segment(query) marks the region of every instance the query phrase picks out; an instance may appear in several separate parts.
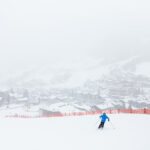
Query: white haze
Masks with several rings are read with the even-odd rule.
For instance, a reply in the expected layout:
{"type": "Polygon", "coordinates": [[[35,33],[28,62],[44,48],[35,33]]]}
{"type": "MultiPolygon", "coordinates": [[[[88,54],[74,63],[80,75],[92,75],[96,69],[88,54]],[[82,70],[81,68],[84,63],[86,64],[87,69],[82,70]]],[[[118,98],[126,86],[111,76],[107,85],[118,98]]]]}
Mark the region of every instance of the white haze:
{"type": "Polygon", "coordinates": [[[149,10],[150,2],[147,0],[128,0],[124,1],[116,0],[78,0],[74,1],[68,0],[27,0],[23,1],[17,0],[1,0],[0,3],[0,72],[1,76],[6,76],[16,72],[18,73],[23,70],[27,70],[34,67],[55,66],[60,63],[62,67],[68,65],[77,64],[78,67],[83,61],[85,62],[100,61],[104,59],[107,62],[123,60],[131,57],[138,56],[142,57],[143,60],[150,60],[150,8],[149,10]]]}

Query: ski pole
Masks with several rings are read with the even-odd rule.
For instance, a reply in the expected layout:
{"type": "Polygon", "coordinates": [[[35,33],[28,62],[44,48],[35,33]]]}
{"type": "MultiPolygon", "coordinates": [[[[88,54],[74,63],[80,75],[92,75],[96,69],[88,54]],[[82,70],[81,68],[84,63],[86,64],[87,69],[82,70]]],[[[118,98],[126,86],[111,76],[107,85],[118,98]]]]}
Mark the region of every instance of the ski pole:
{"type": "Polygon", "coordinates": [[[113,129],[116,129],[112,122],[110,121],[109,121],[113,129]]]}
{"type": "Polygon", "coordinates": [[[99,123],[99,119],[98,121],[93,125],[97,125],[99,123]]]}

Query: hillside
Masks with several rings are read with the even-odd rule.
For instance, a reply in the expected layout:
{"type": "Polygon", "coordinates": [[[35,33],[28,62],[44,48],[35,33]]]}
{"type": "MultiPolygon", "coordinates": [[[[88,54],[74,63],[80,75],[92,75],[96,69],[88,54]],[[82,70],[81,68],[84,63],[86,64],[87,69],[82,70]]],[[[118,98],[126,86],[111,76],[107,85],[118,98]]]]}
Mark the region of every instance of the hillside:
{"type": "Polygon", "coordinates": [[[111,109],[138,108],[136,109],[145,108],[150,108],[150,79],[148,71],[148,63],[143,62],[139,61],[139,57],[135,57],[128,60],[122,61],[121,62],[107,63],[101,60],[99,61],[85,61],[81,64],[72,64],[65,66],[59,65],[61,66],[50,67],[46,66],[42,68],[37,68],[33,70],[29,70],[21,73],[9,79],[1,81],[0,87],[0,113],[4,110],[10,112],[19,113],[19,108],[23,112],[33,112],[40,113],[41,110],[45,111],[49,111],[50,113],[57,112],[71,112],[88,111],[92,111],[102,109],[111,109]]]}

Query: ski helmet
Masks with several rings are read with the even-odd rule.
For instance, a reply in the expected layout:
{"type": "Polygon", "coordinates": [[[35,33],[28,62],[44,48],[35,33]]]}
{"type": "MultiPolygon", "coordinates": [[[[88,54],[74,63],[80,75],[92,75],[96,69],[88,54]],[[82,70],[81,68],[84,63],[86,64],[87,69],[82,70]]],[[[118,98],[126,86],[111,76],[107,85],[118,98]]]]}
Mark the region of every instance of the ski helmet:
{"type": "Polygon", "coordinates": [[[103,114],[104,115],[106,115],[105,111],[103,114]]]}

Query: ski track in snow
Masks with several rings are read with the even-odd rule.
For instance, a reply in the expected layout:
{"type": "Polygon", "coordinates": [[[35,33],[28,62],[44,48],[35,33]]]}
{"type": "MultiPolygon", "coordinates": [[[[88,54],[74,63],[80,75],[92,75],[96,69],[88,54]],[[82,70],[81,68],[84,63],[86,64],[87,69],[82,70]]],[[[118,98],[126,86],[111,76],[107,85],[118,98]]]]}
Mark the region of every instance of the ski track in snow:
{"type": "Polygon", "coordinates": [[[150,115],[121,114],[115,114],[113,115],[108,115],[110,118],[113,125],[109,122],[107,122],[103,131],[97,129],[99,124],[98,119],[99,121],[98,115],[93,116],[63,117],[50,118],[28,119],[2,118],[0,118],[0,133],[1,149],[4,150],[61,150],[59,149],[66,150],[101,150],[99,149],[108,150],[150,150],[150,146],[149,142],[150,136],[150,115]]]}

